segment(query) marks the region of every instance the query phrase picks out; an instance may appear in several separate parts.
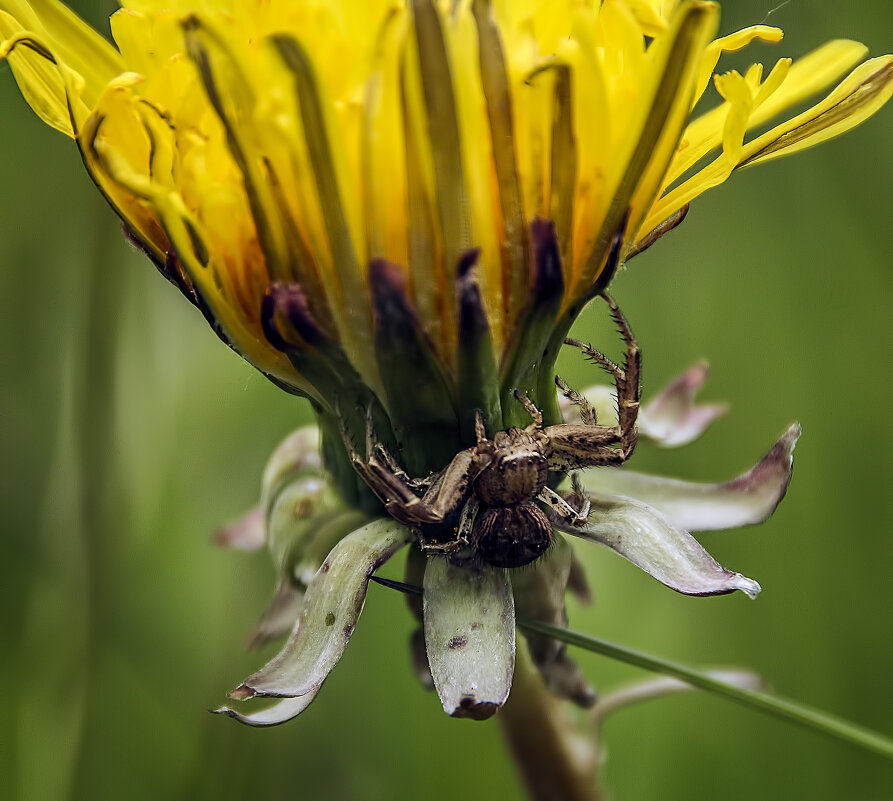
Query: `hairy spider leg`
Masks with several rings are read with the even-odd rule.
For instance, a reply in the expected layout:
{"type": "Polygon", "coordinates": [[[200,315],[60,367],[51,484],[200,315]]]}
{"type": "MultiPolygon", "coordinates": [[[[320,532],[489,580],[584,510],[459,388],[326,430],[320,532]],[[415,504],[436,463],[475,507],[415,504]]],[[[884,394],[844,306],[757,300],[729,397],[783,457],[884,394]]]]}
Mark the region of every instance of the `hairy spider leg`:
{"type": "Polygon", "coordinates": [[[422,501],[439,522],[445,520],[457,511],[470,494],[473,480],[489,462],[489,459],[482,458],[473,447],[458,453],[446,468],[438,474],[437,479],[423,496],[422,501]]]}
{"type": "Polygon", "coordinates": [[[427,476],[418,478],[414,478],[408,475],[381,442],[376,443],[373,451],[376,457],[387,466],[390,471],[405,484],[414,490],[426,490],[432,486],[436,481],[439,474],[433,473],[427,476]]]}
{"type": "Polygon", "coordinates": [[[549,459],[550,468],[570,470],[589,466],[622,464],[634,451],[637,440],[636,424],[639,407],[641,363],[641,353],[628,323],[617,305],[609,295],[602,293],[626,343],[625,367],[620,367],[603,354],[590,346],[573,339],[566,339],[565,343],[579,348],[585,356],[607,370],[614,377],[618,401],[618,425],[609,427],[589,423],[595,416],[588,402],[559,379],[555,380],[562,392],[567,388],[571,392],[566,396],[581,407],[582,425],[564,424],[549,427],[544,430],[550,440],[551,452],[549,459]]]}
{"type": "Polygon", "coordinates": [[[588,400],[580,393],[569,386],[560,376],[556,375],[555,382],[562,393],[569,401],[579,407],[580,418],[585,425],[595,426],[598,425],[596,412],[588,400]]]}
{"type": "Polygon", "coordinates": [[[618,411],[619,423],[622,433],[622,446],[625,458],[629,458],[637,445],[637,432],[636,425],[640,404],[641,352],[626,318],[610,295],[603,293],[603,297],[608,304],[612,315],[626,344],[625,364],[622,373],[622,379],[618,377],[618,411]]]}
{"type": "Polygon", "coordinates": [[[374,435],[371,412],[367,409],[366,424],[366,441],[367,455],[365,460],[356,449],[344,423],[343,418],[339,418],[341,434],[348,455],[354,468],[382,503],[389,514],[404,525],[413,526],[429,522],[439,522],[440,518],[435,517],[414,491],[412,487],[400,477],[407,475],[401,469],[399,474],[395,473],[387,463],[382,463],[376,455],[378,444],[374,435]]]}
{"type": "Polygon", "coordinates": [[[413,490],[419,491],[427,489],[436,480],[437,474],[419,478],[413,478],[407,474],[388,450],[375,436],[374,429],[373,407],[371,403],[366,407],[365,424],[365,432],[367,460],[371,460],[373,456],[389,470],[404,484],[413,490]]]}
{"type": "Polygon", "coordinates": [[[476,448],[471,448],[460,452],[443,471],[423,479],[414,479],[408,476],[375,436],[371,406],[366,415],[366,459],[362,457],[356,449],[342,421],[341,432],[347,452],[354,467],[382,503],[389,514],[404,525],[413,526],[441,523],[458,510],[470,491],[472,479],[490,462],[476,457],[476,448]],[[429,487],[421,498],[416,494],[416,490],[425,486],[429,487]]]}
{"type": "Polygon", "coordinates": [[[530,399],[526,393],[516,388],[513,393],[515,398],[523,405],[532,419],[532,423],[524,430],[531,432],[541,429],[543,421],[542,413],[530,399]]]}

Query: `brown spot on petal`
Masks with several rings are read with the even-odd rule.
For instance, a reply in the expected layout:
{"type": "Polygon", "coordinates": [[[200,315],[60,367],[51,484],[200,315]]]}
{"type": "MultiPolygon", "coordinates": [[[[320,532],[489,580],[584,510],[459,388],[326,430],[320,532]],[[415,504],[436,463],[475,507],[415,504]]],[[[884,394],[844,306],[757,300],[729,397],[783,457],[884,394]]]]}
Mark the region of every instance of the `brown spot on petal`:
{"type": "Polygon", "coordinates": [[[296,503],[294,512],[297,519],[305,519],[313,513],[314,508],[314,504],[312,500],[308,498],[303,498],[296,503]]]}
{"type": "Polygon", "coordinates": [[[344,627],[343,632],[345,639],[349,639],[351,637],[354,627],[352,624],[349,624],[344,627]]]}
{"type": "Polygon", "coordinates": [[[468,641],[468,637],[464,635],[458,635],[451,638],[448,643],[448,649],[455,650],[463,648],[467,645],[468,641]]]}
{"type": "Polygon", "coordinates": [[[499,708],[498,704],[491,702],[478,702],[474,696],[466,696],[461,699],[459,706],[452,712],[452,717],[461,718],[469,718],[475,720],[484,720],[490,718],[499,708]]]}

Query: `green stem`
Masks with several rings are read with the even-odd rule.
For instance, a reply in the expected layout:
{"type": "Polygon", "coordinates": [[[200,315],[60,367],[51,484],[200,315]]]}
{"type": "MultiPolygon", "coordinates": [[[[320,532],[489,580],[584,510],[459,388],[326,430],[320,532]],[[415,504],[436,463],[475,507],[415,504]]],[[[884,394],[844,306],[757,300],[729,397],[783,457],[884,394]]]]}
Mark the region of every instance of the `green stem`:
{"type": "MultiPolygon", "coordinates": [[[[759,691],[735,686],[727,683],[697,669],[575,631],[544,622],[519,617],[516,622],[521,628],[557,639],[572,645],[648,670],[676,677],[695,687],[723,696],[745,706],[760,710],[776,717],[845,741],[893,760],[893,739],[794,701],[759,691]]],[[[421,588],[388,579],[373,577],[380,584],[403,592],[421,594],[421,588]]]]}
{"type": "Polygon", "coordinates": [[[521,627],[644,669],[676,677],[695,687],[726,697],[743,705],[763,711],[779,718],[851,743],[893,760],[893,740],[847,721],[793,701],[756,690],[747,689],[728,684],[694,668],[584,634],[539,621],[518,619],[517,624],[521,627]]]}
{"type": "Polygon", "coordinates": [[[530,798],[536,801],[599,801],[595,776],[597,761],[596,753],[591,744],[575,733],[565,705],[546,688],[523,643],[518,644],[511,695],[505,705],[497,716],[518,769],[525,782],[530,798]]]}

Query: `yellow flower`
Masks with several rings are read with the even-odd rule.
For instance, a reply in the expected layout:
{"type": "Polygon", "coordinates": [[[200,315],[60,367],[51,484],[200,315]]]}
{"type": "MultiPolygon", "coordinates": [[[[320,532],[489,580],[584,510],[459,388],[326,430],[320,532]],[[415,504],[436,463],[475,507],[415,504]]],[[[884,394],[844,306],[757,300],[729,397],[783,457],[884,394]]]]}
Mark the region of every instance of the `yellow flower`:
{"type": "MultiPolygon", "coordinates": [[[[559,349],[581,308],[604,289],[617,267],[680,222],[690,201],[740,168],[802,149],[848,130],[878,110],[893,92],[893,56],[869,60],[858,42],[832,41],[801,60],[713,75],[722,53],[781,39],[781,31],[761,24],[715,40],[719,5],[697,0],[358,0],[133,0],[111,17],[115,48],[56,0],[0,0],[0,56],[7,59],[26,100],[44,121],[74,139],[88,171],[140,247],[237,351],[285,390],[308,397],[318,415],[324,466],[315,458],[316,432],[305,432],[278,450],[267,472],[262,510],[237,529],[240,538],[262,526],[282,576],[257,635],[259,641],[298,622],[281,653],[231,693],[234,698],[278,697],[275,708],[251,715],[221,710],[258,726],[296,716],[312,701],[352,635],[373,571],[416,537],[427,518],[408,515],[422,482],[403,481],[402,469],[435,485],[453,463],[454,517],[429,517],[433,524],[458,531],[487,500],[468,499],[470,444],[514,425],[561,423],[553,366],[559,349]],[[348,440],[361,441],[367,415],[373,424],[364,457],[379,455],[393,475],[376,492],[401,491],[405,505],[397,519],[369,520],[384,511],[348,458],[339,426],[348,440]],[[788,120],[784,113],[840,81],[822,101],[788,120]],[[720,102],[708,111],[699,105],[712,80],[720,102]]],[[[571,513],[557,518],[508,493],[483,510],[540,515],[551,547],[528,571],[508,574],[516,559],[477,564],[468,554],[424,560],[415,545],[407,564],[425,590],[416,612],[427,659],[418,660],[449,714],[484,718],[506,702],[515,664],[515,608],[537,620],[565,621],[564,590],[583,591],[570,551],[552,527],[607,545],[677,591],[698,595],[760,591],[757,582],[723,568],[686,532],[757,522],[769,515],[786,491],[799,426],[793,426],[753,471],[725,484],[693,485],[605,471],[588,488],[577,482],[567,500],[549,488],[551,502],[571,513]]],[[[699,378],[688,377],[663,393],[641,418],[679,443],[701,430],[717,411],[689,408],[699,378]]],[[[528,637],[534,660],[554,692],[588,706],[595,696],[557,642],[528,637]]],[[[600,358],[615,378],[622,416],[638,405],[638,390],[620,395],[631,374],[600,358]]],[[[592,406],[567,388],[584,421],[595,422],[592,406]]],[[[357,468],[374,483],[380,464],[357,468]]],[[[615,307],[632,358],[638,352],[615,307]]],[[[624,455],[636,441],[631,427],[624,432],[624,455]]],[[[509,539],[522,526],[504,524],[509,539]]]]}
{"type": "Polygon", "coordinates": [[[802,149],[849,129],[876,111],[893,93],[893,57],[864,61],[865,47],[852,41],[832,41],[795,63],[784,57],[771,66],[713,75],[720,56],[757,40],[778,42],[783,32],[761,24],[715,40],[719,5],[689,0],[478,0],[446,3],[433,0],[231,0],[219,3],[134,0],[110,18],[115,48],[56,0],[0,0],[0,55],[7,58],[27,101],[45,122],[75,139],[88,171],[142,248],[244,357],[284,388],[309,397],[323,418],[344,417],[353,432],[362,424],[353,410],[376,398],[413,470],[438,469],[469,440],[473,408],[483,408],[494,430],[524,419],[522,408],[503,403],[515,387],[524,388],[550,421],[559,420],[551,364],[578,311],[609,280],[614,268],[678,222],[692,199],[737,169],[802,149]],[[818,105],[755,136],[748,135],[846,76],[818,105]],[[712,82],[721,102],[709,111],[693,110],[712,82]],[[425,439],[420,454],[412,454],[415,436],[425,439]]]}

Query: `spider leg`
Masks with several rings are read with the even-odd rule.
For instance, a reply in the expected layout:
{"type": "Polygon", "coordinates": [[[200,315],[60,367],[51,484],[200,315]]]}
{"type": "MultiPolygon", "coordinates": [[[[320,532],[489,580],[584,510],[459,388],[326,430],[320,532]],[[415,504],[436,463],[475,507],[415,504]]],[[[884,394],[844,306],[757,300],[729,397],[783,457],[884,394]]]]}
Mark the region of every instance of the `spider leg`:
{"type": "Polygon", "coordinates": [[[382,443],[375,437],[374,428],[373,408],[371,403],[366,407],[365,426],[365,432],[367,460],[372,461],[373,457],[381,463],[404,484],[414,490],[427,489],[437,477],[433,475],[421,478],[413,478],[408,475],[382,443]]]}
{"type": "Polygon", "coordinates": [[[576,526],[583,526],[587,521],[591,505],[589,499],[584,497],[579,510],[573,507],[570,503],[548,487],[544,487],[536,498],[548,506],[569,525],[576,526]]]}
{"type": "Polygon", "coordinates": [[[438,474],[436,480],[422,497],[421,501],[439,521],[449,518],[466,499],[471,491],[471,482],[487,463],[478,456],[475,448],[469,448],[457,454],[446,468],[438,474]]]}
{"type": "Polygon", "coordinates": [[[636,422],[638,417],[640,394],[641,352],[629,325],[626,319],[615,302],[606,292],[602,295],[609,307],[611,315],[617,325],[626,343],[625,365],[621,368],[603,354],[590,346],[573,339],[565,340],[566,344],[578,347],[586,357],[600,365],[614,377],[618,403],[618,442],[623,462],[633,453],[637,440],[636,422]]]}
{"type": "Polygon", "coordinates": [[[412,481],[375,438],[370,407],[367,411],[366,422],[366,440],[367,458],[363,458],[354,445],[342,417],[339,417],[340,430],[346,451],[354,468],[381,502],[389,514],[404,525],[414,526],[426,523],[439,522],[443,519],[430,510],[413,490],[412,481]]]}
{"type": "Polygon", "coordinates": [[[374,450],[374,454],[379,460],[385,464],[388,469],[404,483],[414,490],[427,490],[437,480],[438,474],[434,473],[424,477],[418,478],[413,478],[408,475],[385,447],[380,443],[376,443],[374,450]]]}
{"type": "Polygon", "coordinates": [[[532,425],[528,427],[528,430],[536,430],[542,428],[543,418],[542,413],[524,392],[516,388],[513,393],[515,397],[524,407],[532,418],[532,425]]]}
{"type": "Polygon", "coordinates": [[[483,414],[480,409],[475,409],[475,431],[477,443],[479,445],[487,439],[486,432],[486,428],[483,414]]]}
{"type": "Polygon", "coordinates": [[[428,554],[450,554],[455,553],[468,545],[479,507],[479,501],[472,495],[463,508],[458,525],[455,531],[456,535],[455,539],[442,542],[437,542],[425,539],[424,535],[420,534],[419,542],[422,551],[428,554]]]}
{"type": "Polygon", "coordinates": [[[587,399],[581,394],[569,386],[560,376],[556,375],[555,382],[562,393],[568,400],[579,407],[580,411],[580,417],[585,425],[595,426],[598,425],[595,410],[587,399]]]}
{"type": "Polygon", "coordinates": [[[623,380],[617,385],[619,423],[621,430],[621,443],[625,459],[631,455],[635,448],[637,440],[636,424],[640,405],[641,365],[641,352],[629,325],[626,319],[613,299],[606,293],[602,295],[608,304],[613,318],[618,326],[626,344],[626,353],[623,380]]]}

